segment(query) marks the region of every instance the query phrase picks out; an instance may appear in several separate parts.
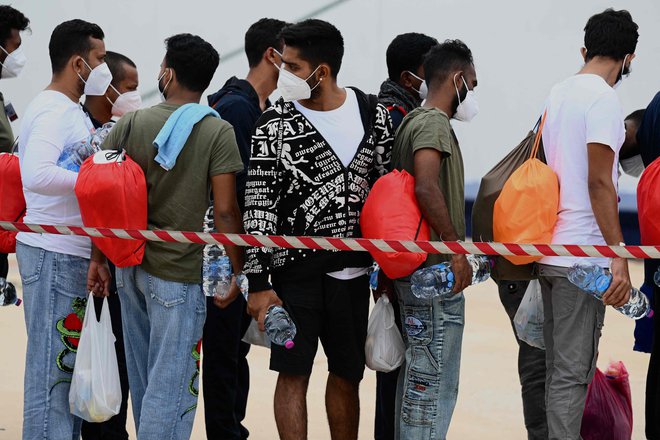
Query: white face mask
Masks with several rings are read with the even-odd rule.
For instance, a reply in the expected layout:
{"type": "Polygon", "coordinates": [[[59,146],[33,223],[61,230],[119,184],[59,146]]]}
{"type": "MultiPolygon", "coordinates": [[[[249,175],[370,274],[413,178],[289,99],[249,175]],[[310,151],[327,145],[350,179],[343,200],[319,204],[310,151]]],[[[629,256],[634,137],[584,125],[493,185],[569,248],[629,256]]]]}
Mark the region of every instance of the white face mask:
{"type": "Polygon", "coordinates": [[[27,57],[24,53],[22,46],[20,46],[13,51],[14,52],[9,53],[4,47],[0,46],[0,49],[6,53],[7,55],[4,62],[0,62],[2,66],[1,78],[5,79],[8,78],[13,78],[18,76],[22,70],[27,61],[27,57]]]}
{"type": "MultiPolygon", "coordinates": [[[[141,108],[142,102],[139,92],[135,91],[131,91],[121,94],[111,85],[110,87],[119,94],[118,98],[116,100],[113,104],[111,112],[113,116],[120,118],[125,114],[131,112],[135,111],[141,108]]],[[[106,97],[111,104],[112,102],[110,99],[106,97]]]]}
{"type": "Polygon", "coordinates": [[[467,91],[466,95],[462,102],[460,100],[460,95],[457,87],[455,81],[458,74],[454,76],[454,82],[457,95],[459,100],[459,104],[453,117],[456,120],[465,122],[469,122],[476,116],[479,111],[479,107],[473,90],[469,90],[466,81],[462,76],[462,79],[467,91]]]}
{"type": "Polygon", "coordinates": [[[621,76],[617,82],[613,85],[613,88],[616,89],[620,86],[624,77],[625,65],[628,56],[627,54],[624,58],[622,65],[621,72],[621,76]]]}
{"type": "Polygon", "coordinates": [[[425,100],[427,98],[428,94],[428,88],[426,83],[424,79],[421,78],[412,72],[410,71],[406,71],[415,78],[421,81],[420,87],[419,90],[415,89],[418,93],[421,100],[425,100]]]}
{"type": "Polygon", "coordinates": [[[641,155],[637,155],[620,161],[621,166],[624,173],[633,177],[640,177],[643,172],[645,168],[641,155]]]}
{"type": "Polygon", "coordinates": [[[311,92],[320,84],[320,80],[312,89],[307,82],[315,73],[319,69],[320,65],[305,79],[301,78],[283,68],[278,67],[280,73],[278,78],[277,87],[283,99],[288,102],[309,99],[311,96],[311,92]]]}
{"type": "Polygon", "coordinates": [[[172,76],[170,76],[170,78],[167,82],[165,86],[163,88],[161,92],[160,87],[160,82],[167,72],[167,68],[165,70],[161,76],[157,79],[159,91],[159,95],[161,102],[165,102],[166,100],[165,92],[171,81],[172,80],[172,76]]]}
{"type": "Polygon", "coordinates": [[[78,74],[79,78],[85,83],[84,94],[88,96],[103,96],[106,92],[112,81],[113,77],[107,64],[105,63],[100,64],[92,69],[83,58],[84,64],[91,70],[87,80],[84,80],[80,74],[78,74]]]}

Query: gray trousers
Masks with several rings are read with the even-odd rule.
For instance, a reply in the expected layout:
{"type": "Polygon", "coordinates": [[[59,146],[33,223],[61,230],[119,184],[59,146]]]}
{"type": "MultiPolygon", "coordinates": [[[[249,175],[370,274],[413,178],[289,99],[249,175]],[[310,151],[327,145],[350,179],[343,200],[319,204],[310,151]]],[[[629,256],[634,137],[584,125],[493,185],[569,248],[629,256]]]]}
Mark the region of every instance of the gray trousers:
{"type": "Polygon", "coordinates": [[[547,440],[548,432],[545,405],[546,357],[544,350],[529,345],[517,338],[513,324],[513,320],[523,298],[529,283],[528,281],[511,281],[499,280],[498,285],[500,299],[511,322],[515,337],[519,346],[518,355],[518,371],[521,387],[524,419],[528,440],[547,440]]]}
{"type": "Polygon", "coordinates": [[[544,311],[544,336],[546,348],[546,407],[549,436],[549,440],[576,440],[581,439],[580,433],[582,417],[587,394],[587,388],[595,373],[599,341],[604,320],[605,308],[602,302],[582,291],[569,282],[567,278],[567,268],[539,265],[539,279],[542,291],[544,311]]]}

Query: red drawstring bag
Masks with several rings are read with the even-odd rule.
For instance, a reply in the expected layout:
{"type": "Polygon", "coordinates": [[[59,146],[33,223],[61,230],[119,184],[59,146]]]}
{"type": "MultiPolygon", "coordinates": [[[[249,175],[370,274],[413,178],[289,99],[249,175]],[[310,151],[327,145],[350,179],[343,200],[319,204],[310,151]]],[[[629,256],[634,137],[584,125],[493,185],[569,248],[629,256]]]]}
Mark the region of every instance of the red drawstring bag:
{"type": "Polygon", "coordinates": [[[641,240],[642,245],[660,245],[660,221],[658,217],[660,210],[660,177],[660,157],[650,164],[643,173],[638,184],[637,191],[638,214],[640,228],[641,240]]]}
{"type": "MultiPolygon", "coordinates": [[[[415,179],[408,172],[395,170],[377,180],[370,192],[366,200],[360,216],[360,224],[363,237],[377,239],[402,240],[417,240],[426,241],[430,239],[430,230],[429,226],[422,216],[415,194],[415,179]]],[[[377,251],[371,251],[372,256],[386,275],[391,279],[398,279],[409,275],[427,259],[427,253],[405,253],[399,252],[389,253],[377,251]]]]}
{"type": "Polygon", "coordinates": [[[623,363],[619,361],[611,364],[605,375],[597,368],[593,380],[589,386],[585,407],[582,420],[581,435],[584,440],[631,440],[633,425],[633,418],[631,394],[628,373],[623,363]]]}
{"type": "MultiPolygon", "coordinates": [[[[81,167],[75,187],[75,192],[79,205],[83,224],[87,227],[133,229],[147,229],[147,193],[145,176],[140,166],[123,152],[112,150],[98,152],[84,161],[81,167]]],[[[127,267],[141,264],[144,254],[145,240],[131,240],[112,238],[92,238],[93,243],[118,267],[127,267]]]]}
{"type": "MultiPolygon", "coordinates": [[[[26,204],[23,192],[18,156],[11,153],[0,153],[0,220],[4,221],[21,222],[25,214],[26,204]]],[[[0,230],[0,252],[5,254],[14,253],[16,249],[16,232],[10,231],[0,230]]]]}

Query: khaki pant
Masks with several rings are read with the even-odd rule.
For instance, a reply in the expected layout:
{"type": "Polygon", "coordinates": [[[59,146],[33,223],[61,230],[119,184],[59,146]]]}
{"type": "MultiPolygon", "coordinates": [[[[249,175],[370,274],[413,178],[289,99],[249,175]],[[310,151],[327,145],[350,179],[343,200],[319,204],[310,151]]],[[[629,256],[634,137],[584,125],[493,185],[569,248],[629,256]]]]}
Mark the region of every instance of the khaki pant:
{"type": "Polygon", "coordinates": [[[544,327],[544,336],[546,348],[546,409],[548,422],[549,440],[574,440],[581,439],[580,432],[582,417],[587,394],[587,388],[595,373],[599,341],[604,320],[605,308],[602,302],[574,286],[567,278],[567,268],[539,265],[539,279],[542,290],[545,320],[544,327]]]}

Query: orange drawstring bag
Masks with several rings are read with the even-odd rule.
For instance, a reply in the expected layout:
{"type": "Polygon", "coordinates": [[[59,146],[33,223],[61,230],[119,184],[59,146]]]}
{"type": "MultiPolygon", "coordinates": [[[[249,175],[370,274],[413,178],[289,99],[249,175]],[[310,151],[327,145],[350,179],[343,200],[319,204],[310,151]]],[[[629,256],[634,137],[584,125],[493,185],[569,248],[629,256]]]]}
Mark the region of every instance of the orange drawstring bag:
{"type": "MultiPolygon", "coordinates": [[[[559,184],[557,176],[552,169],[537,158],[542,131],[546,117],[544,112],[536,137],[533,149],[529,159],[514,172],[506,182],[494,206],[493,219],[493,237],[496,242],[522,244],[547,244],[551,243],[556,222],[559,202],[559,184]]],[[[541,259],[541,257],[515,256],[504,257],[516,265],[527,264],[541,259]]]]}

